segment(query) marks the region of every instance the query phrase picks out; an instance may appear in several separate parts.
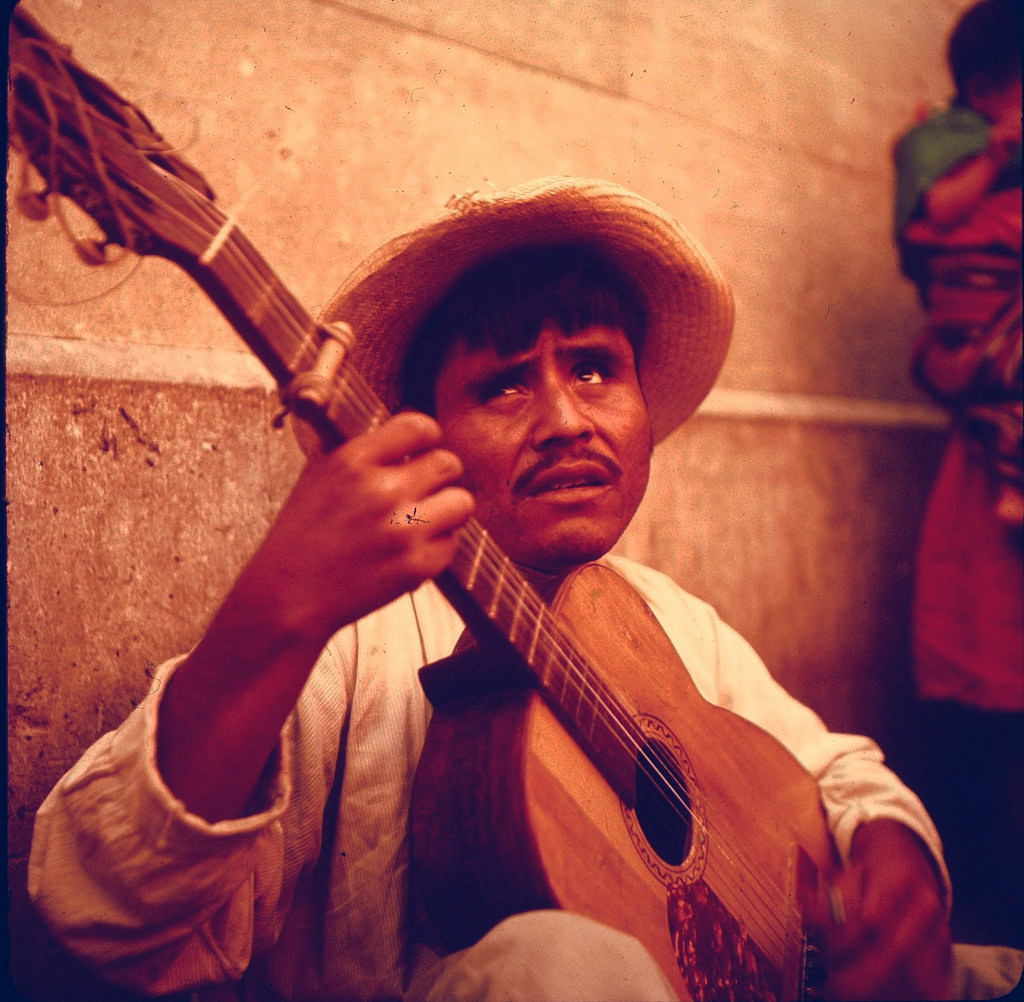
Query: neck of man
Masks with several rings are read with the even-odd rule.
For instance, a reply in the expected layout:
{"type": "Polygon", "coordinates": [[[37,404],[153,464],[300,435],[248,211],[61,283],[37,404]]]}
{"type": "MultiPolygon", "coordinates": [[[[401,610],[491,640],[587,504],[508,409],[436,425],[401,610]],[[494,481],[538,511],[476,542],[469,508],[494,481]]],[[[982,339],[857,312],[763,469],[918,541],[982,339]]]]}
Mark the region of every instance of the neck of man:
{"type": "Polygon", "coordinates": [[[516,563],[516,568],[524,579],[535,589],[544,601],[550,603],[555,596],[562,583],[571,571],[549,572],[522,565],[516,563]]]}

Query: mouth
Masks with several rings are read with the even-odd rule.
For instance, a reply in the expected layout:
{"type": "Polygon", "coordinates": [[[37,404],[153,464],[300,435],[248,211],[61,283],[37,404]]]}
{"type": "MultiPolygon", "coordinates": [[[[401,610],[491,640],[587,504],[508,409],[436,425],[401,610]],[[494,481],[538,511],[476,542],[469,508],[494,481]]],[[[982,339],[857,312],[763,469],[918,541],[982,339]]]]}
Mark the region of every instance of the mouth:
{"type": "Polygon", "coordinates": [[[587,461],[560,464],[538,471],[532,471],[525,476],[517,487],[522,494],[528,497],[534,497],[564,494],[570,497],[579,497],[593,491],[602,489],[610,485],[615,477],[606,464],[587,461]]]}

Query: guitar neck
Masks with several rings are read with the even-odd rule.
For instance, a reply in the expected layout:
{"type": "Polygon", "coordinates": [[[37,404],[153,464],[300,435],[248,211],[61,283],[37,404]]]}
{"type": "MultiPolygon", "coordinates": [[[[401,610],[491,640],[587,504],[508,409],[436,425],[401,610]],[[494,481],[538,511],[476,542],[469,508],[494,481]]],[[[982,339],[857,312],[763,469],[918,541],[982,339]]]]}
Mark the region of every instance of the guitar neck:
{"type": "MultiPolygon", "coordinates": [[[[219,212],[210,214],[212,222],[220,221],[219,227],[208,226],[209,244],[200,254],[169,255],[198,283],[264,365],[281,388],[287,386],[295,376],[311,367],[318,356],[323,339],[323,329],[290,292],[243,233],[219,212]]],[[[354,427],[351,437],[364,429],[354,427]]]]}
{"type": "MultiPolygon", "coordinates": [[[[633,797],[633,767],[620,760],[622,747],[638,747],[641,735],[632,733],[631,718],[618,710],[616,699],[592,670],[551,609],[476,520],[471,520],[457,534],[456,554],[448,571],[436,582],[482,644],[511,647],[528,677],[628,803],[633,797]]],[[[240,231],[226,222],[213,238],[194,276],[282,386],[315,363],[324,337],[323,329],[297,302],[240,231]]],[[[344,362],[334,379],[333,393],[325,412],[332,430],[341,441],[375,428],[389,413],[378,397],[352,366],[344,362]]]]}
{"type": "MultiPolygon", "coordinates": [[[[632,757],[622,755],[622,748],[638,748],[642,740],[629,714],[622,712],[615,697],[598,678],[550,608],[475,519],[459,529],[454,562],[436,582],[483,646],[510,648],[525,671],[527,683],[535,686],[627,804],[635,797],[632,757]]],[[[324,329],[299,304],[243,234],[226,220],[211,237],[208,247],[194,262],[181,262],[254,351],[282,387],[315,364],[325,337],[324,329]]],[[[334,376],[331,396],[322,414],[311,415],[322,435],[325,420],[328,433],[341,441],[373,429],[389,416],[387,409],[356,369],[346,361],[334,376]]]]}

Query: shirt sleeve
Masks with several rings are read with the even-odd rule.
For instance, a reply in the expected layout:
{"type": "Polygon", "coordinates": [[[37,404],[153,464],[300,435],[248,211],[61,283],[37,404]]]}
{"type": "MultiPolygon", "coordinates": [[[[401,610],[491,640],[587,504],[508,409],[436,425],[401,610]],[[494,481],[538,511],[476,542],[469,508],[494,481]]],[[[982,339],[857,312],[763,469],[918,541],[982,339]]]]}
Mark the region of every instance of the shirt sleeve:
{"type": "Polygon", "coordinates": [[[939,836],[918,797],[885,765],[883,754],[877,743],[865,736],[830,731],[816,713],[790,695],[774,679],[749,643],[720,619],[716,627],[720,638],[719,683],[724,704],[779,739],[817,782],[828,823],[841,859],[847,862],[855,830],[868,821],[884,818],[898,821],[914,831],[928,849],[949,893],[949,883],[942,857],[939,836]]]}
{"type": "MultiPolygon", "coordinates": [[[[313,714],[291,714],[248,816],[212,824],[189,812],[164,784],[156,767],[156,735],[162,693],[180,659],[164,666],[158,674],[161,685],[116,730],[100,738],[56,785],[37,812],[28,871],[29,892],[43,918],[62,943],[112,981],[153,995],[241,977],[254,952],[274,941],[300,869],[317,855],[319,835],[310,819],[318,819],[331,784],[345,702],[345,686],[340,672],[322,657],[299,701],[312,704],[313,714]]],[[[341,654],[337,637],[327,649],[341,654]]]]}
{"type": "Polygon", "coordinates": [[[847,862],[854,833],[861,824],[883,817],[901,822],[917,834],[933,859],[949,901],[952,893],[937,831],[918,797],[885,765],[882,752],[875,742],[864,736],[831,732],[816,713],[790,695],[771,675],[761,658],[737,631],[723,622],[711,606],[687,593],[667,576],[635,564],[632,568],[620,561],[613,565],[627,571],[627,575],[648,602],[688,668],[694,683],[705,699],[740,715],[778,739],[816,780],[829,827],[841,859],[847,862]]]}

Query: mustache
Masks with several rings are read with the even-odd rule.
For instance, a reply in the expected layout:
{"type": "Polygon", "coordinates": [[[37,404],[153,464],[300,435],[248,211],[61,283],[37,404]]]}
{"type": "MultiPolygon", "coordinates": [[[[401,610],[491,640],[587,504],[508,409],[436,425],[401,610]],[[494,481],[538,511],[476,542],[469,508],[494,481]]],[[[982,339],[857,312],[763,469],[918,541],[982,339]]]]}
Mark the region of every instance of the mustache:
{"type": "Polygon", "coordinates": [[[558,452],[544,455],[517,477],[513,483],[513,492],[520,492],[527,489],[535,479],[549,470],[566,463],[579,462],[590,462],[600,466],[615,480],[621,476],[621,467],[613,458],[589,448],[583,448],[558,452]]]}

